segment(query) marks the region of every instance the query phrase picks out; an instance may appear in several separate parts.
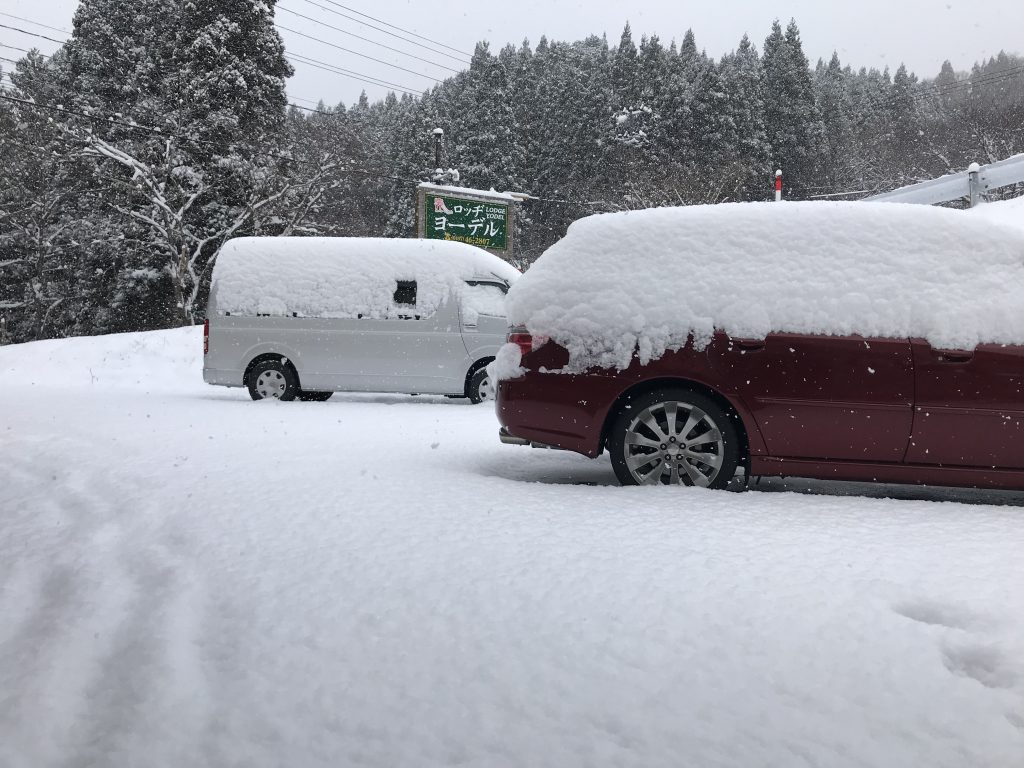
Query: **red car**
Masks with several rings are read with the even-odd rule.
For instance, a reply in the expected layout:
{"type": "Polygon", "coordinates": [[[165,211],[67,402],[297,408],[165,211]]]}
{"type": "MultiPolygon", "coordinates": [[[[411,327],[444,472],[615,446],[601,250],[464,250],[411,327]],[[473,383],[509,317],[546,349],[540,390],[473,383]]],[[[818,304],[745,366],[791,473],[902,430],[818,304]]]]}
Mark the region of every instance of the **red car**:
{"type": "Polygon", "coordinates": [[[502,442],[556,447],[595,457],[608,449],[617,478],[624,484],[680,484],[724,488],[741,464],[749,476],[794,476],[830,479],[1024,489],[1024,346],[982,344],[971,350],[937,350],[923,340],[772,333],[761,339],[732,338],[720,331],[699,351],[692,343],[643,365],[637,360],[624,369],[591,369],[579,374],[559,372],[569,361],[568,351],[550,340],[538,344],[521,328],[508,337],[522,349],[523,375],[501,381],[496,392],[502,442]]]}

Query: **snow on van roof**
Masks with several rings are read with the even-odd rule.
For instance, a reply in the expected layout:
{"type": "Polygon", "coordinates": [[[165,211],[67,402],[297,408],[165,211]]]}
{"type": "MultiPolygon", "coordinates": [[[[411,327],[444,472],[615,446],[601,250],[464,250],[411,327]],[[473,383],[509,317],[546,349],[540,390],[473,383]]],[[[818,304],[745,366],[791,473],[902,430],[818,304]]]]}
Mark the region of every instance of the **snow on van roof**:
{"type": "Polygon", "coordinates": [[[592,216],[572,223],[565,238],[549,248],[508,294],[508,321],[554,339],[570,350],[570,368],[576,371],[591,365],[626,367],[635,351],[644,363],[684,344],[691,333],[698,347],[706,343],[716,328],[737,337],[762,337],[770,332],[924,338],[941,348],[972,348],[979,343],[1024,343],[1024,232],[959,211],[916,205],[858,202],[734,203],[730,204],[654,209],[592,216]]]}
{"type": "Polygon", "coordinates": [[[230,240],[219,251],[213,274],[213,296],[217,311],[246,314],[292,315],[328,317],[386,317],[395,312],[393,297],[398,281],[417,281],[416,311],[427,314],[437,309],[465,279],[495,278],[511,283],[521,276],[518,270],[491,253],[469,245],[451,241],[415,239],[292,237],[249,237],[230,240]]]}

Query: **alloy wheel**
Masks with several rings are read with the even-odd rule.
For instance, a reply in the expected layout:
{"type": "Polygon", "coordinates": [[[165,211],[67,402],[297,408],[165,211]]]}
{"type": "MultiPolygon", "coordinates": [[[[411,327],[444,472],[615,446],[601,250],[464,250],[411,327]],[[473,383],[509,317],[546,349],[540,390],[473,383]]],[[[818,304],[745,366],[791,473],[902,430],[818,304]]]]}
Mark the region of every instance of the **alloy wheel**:
{"type": "Polygon", "coordinates": [[[642,410],[627,426],[623,448],[625,466],[636,483],[642,485],[691,485],[707,487],[713,483],[722,468],[725,451],[725,442],[720,427],[711,416],[695,405],[680,401],[670,400],[656,403],[642,410]]]}

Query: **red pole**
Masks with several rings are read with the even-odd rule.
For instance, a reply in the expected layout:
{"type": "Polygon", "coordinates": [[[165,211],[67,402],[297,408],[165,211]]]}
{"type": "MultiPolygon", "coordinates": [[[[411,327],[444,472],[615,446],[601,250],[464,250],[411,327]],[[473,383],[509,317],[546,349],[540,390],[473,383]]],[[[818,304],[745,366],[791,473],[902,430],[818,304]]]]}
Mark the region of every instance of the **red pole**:
{"type": "Polygon", "coordinates": [[[782,173],[781,169],[776,171],[775,176],[775,202],[781,201],[782,197],[782,173]]]}

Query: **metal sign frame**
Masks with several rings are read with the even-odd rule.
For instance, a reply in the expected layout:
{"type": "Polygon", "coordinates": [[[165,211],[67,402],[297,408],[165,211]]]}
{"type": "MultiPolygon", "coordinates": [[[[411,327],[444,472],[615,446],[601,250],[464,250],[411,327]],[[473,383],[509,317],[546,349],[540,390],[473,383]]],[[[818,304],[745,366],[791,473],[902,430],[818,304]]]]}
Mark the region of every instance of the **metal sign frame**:
{"type": "Polygon", "coordinates": [[[427,184],[421,184],[417,187],[416,202],[416,233],[418,238],[454,240],[474,245],[506,259],[512,258],[514,253],[514,226],[516,201],[507,195],[490,194],[484,191],[427,184]],[[459,226],[465,227],[465,234],[451,234],[447,232],[442,235],[428,229],[431,220],[440,213],[441,217],[472,215],[471,224],[464,222],[459,226]],[[503,246],[495,244],[494,235],[488,236],[499,220],[503,230],[503,246]],[[439,199],[449,213],[439,210],[428,210],[428,204],[434,206],[439,199]],[[476,213],[456,211],[457,207],[468,205],[472,210],[481,209],[476,213]]]}

